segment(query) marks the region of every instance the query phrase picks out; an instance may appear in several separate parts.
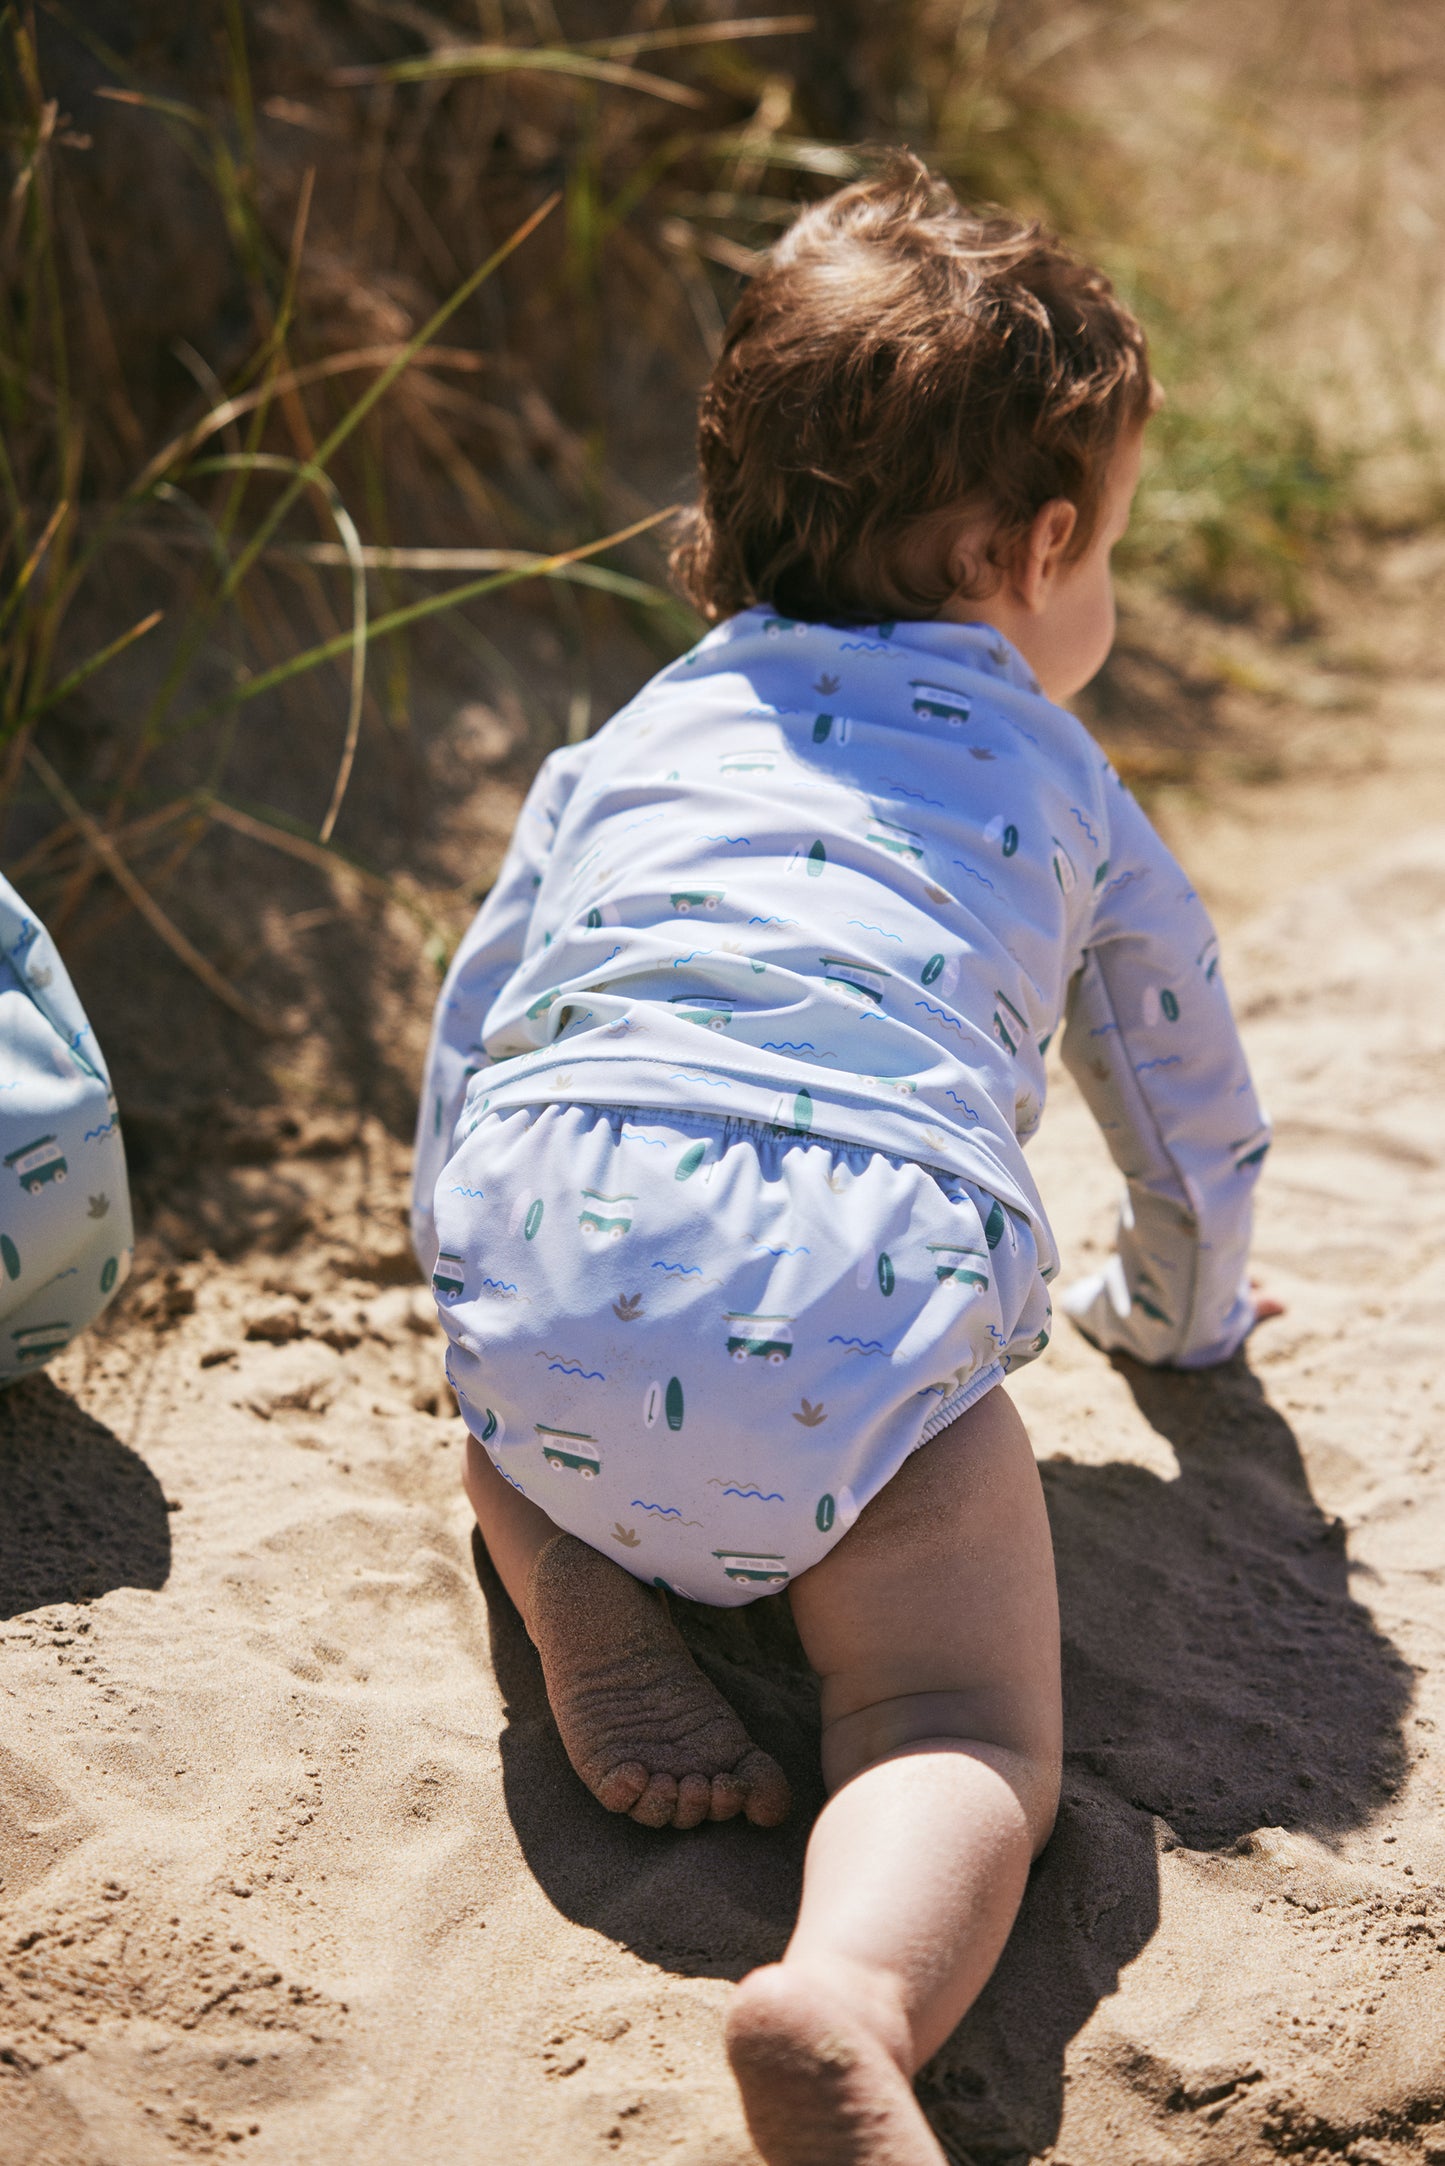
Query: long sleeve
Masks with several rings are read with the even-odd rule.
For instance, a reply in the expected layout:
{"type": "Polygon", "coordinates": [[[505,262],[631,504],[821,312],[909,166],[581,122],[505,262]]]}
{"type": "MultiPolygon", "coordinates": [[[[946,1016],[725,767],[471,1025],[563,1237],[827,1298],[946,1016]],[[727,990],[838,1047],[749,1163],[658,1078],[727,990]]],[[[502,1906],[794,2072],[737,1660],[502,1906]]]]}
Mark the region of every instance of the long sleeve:
{"type": "Polygon", "coordinates": [[[471,1076],[490,1063],[482,1042],[486,1017],[501,989],[523,958],[537,891],[550,857],[557,828],[590,749],[586,744],[555,751],[542,765],[527,796],[496,881],[462,939],[445,978],[434,1017],[421,1094],[416,1135],[411,1219],[413,1247],[424,1272],[431,1274],[437,1254],[433,1198],[438,1177],[452,1151],[454,1134],[471,1076]]]}
{"type": "Polygon", "coordinates": [[[1209,918],[1180,868],[1123,786],[1110,796],[1110,852],[1082,965],[1071,986],[1062,1052],[1126,1179],[1115,1253],[1103,1271],[1068,1288],[1061,1305],[1085,1335],[1105,1350],[1122,1350],[1149,1364],[1201,1368],[1229,1357],[1243,1341],[1255,1317],[1247,1279],[1253,1186],[1271,1137],[1252,1085],[1218,963],[1218,945],[1209,918]]]}

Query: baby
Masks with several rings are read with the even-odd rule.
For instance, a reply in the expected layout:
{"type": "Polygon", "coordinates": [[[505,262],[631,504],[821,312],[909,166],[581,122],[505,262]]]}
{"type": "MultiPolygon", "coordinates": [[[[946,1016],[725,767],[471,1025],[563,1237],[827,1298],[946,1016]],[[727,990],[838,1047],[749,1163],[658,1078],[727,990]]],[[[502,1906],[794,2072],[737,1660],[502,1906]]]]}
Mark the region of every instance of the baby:
{"type": "Polygon", "coordinates": [[[1049,1531],[1031,1445],[1002,1381],[1047,1346],[1056,1249],[1021,1148],[1039,1122],[1053,1032],[1128,1182],[1116,1252],[1105,1272],[1066,1295],[1069,1316],[1098,1346],[1188,1368],[1229,1357],[1257,1319],[1246,1276],[1251,1188],[1267,1142],[1199,899],[1065,702],[1099,670],[1115,630],[1109,555],[1126,527],[1154,390],[1142,331],[1103,279],[1032,224],[970,214],[913,159],[802,214],[739,302],[701,408],[702,497],[676,561],[683,584],[715,628],[586,743],[554,753],[539,773],[499,879],[457,954],[439,1004],[419,1128],[415,1235],[450,1341],[448,1373],[469,1428],[466,1487],[491,1558],[533,1637],[571,1765],[604,1806],[654,1827],[788,1812],[785,1777],[689,1659],[666,1597],[732,1606],[784,1588],[820,1686],[826,1805],[810,1837],[800,1914],[782,1961],[744,1978],[729,2014],[729,2047],[754,2139],[767,2162],[940,2162],[910,2079],[959,2021],[997,1961],[1057,1807],[1061,1746],[1058,1621],[1049,1531]]]}

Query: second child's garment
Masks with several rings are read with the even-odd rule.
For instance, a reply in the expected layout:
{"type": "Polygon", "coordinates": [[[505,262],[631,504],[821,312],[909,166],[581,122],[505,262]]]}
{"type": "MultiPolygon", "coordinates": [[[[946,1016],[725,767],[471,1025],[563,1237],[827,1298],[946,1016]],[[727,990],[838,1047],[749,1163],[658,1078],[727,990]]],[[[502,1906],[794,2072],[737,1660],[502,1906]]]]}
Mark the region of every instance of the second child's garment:
{"type": "MultiPolygon", "coordinates": [[[[1225,1359],[1254,1317],[1245,1279],[1252,1184],[1268,1142],[1218,969],[1217,943],[1198,897],[1079,721],[1044,698],[1017,652],[991,627],[930,622],[849,629],[791,622],[757,608],[730,619],[652,681],[593,739],[547,760],[530,794],[498,882],[460,946],[438,1003],[418,1134],[413,1237],[438,1290],[455,1364],[533,1359],[561,1330],[550,1290],[528,1325],[540,1241],[561,1238],[555,1211],[532,1230],[490,1209],[482,1161],[466,1139],[504,1133],[503,1115],[545,1107],[648,1110],[860,1148],[995,1201],[1028,1235],[1041,1283],[1058,1268],[1053,1238],[1022,1152],[1043,1111],[1046,1048],[1062,1019],[1064,1054],[1128,1182],[1116,1253],[1107,1270],[1065,1297],[1069,1313],[1099,1345],[1186,1367],[1225,1359]]],[[[639,1220],[607,1236],[620,1299],[662,1282],[668,1257],[649,1253],[639,1220]]],[[[902,1386],[909,1333],[881,1290],[874,1329],[839,1332],[877,1341],[902,1386]]],[[[546,1362],[535,1360],[532,1427],[548,1424],[546,1362]]],[[[591,1239],[579,1186],[571,1235],[591,1239]]],[[[916,1444],[936,1400],[915,1399],[916,1444]]],[[[725,1333],[711,1384],[727,1390],[725,1333]]],[[[833,1388],[814,1370],[811,1403],[833,1388]]]]}

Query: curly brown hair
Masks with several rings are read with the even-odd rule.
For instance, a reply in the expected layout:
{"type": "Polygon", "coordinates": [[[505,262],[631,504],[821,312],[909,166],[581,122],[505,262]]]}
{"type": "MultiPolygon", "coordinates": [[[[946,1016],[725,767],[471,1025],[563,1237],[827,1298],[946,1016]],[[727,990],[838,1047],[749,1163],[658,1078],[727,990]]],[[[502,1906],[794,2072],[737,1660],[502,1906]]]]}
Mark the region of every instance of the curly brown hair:
{"type": "Polygon", "coordinates": [[[1078,508],[1069,556],[1088,547],[1114,449],[1158,404],[1143,330],[1104,277],[1037,223],[967,208],[916,157],[899,154],[882,174],[844,188],[799,216],[739,300],[699,408],[700,501],[687,515],[671,564],[682,589],[710,621],[760,602],[796,619],[841,623],[936,616],[946,602],[986,594],[1047,501],[1065,497],[1078,508]],[[960,514],[984,519],[990,536],[961,584],[956,574],[960,514]]]}

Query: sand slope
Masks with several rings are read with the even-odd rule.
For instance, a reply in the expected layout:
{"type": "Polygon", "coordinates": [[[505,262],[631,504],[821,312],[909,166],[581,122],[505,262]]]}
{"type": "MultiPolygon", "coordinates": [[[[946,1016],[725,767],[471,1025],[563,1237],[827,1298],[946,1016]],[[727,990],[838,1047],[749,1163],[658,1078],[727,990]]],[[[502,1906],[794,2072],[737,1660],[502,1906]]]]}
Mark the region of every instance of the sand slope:
{"type": "MultiPolygon", "coordinates": [[[[694,1642],[797,1781],[804,1809],[789,1830],[656,1835],[605,1818],[573,1781],[548,1724],[535,1660],[505,1602],[479,1592],[427,1296],[407,1282],[395,1218],[405,1166],[379,1132],[349,1158],[304,1135],[267,1180],[329,1229],[284,1257],[184,1267],[140,1290],[118,1331],[0,1402],[0,2157],[3,2166],[131,2166],[225,2154],[286,2166],[626,2158],[738,2165],[751,2157],[716,2045],[727,1981],[783,1944],[814,1787],[812,1694],[778,1604],[693,1617],[694,1642]]],[[[941,2138],[957,2160],[1103,2166],[1300,2159],[1445,2160],[1445,1841],[1435,1727],[1445,1721],[1445,1464],[1437,1467],[1445,1195],[1439,1074],[1445,1053],[1445,832],[1427,832],[1283,904],[1229,943],[1230,975],[1280,1139],[1261,1197],[1260,1267],[1291,1313],[1261,1333],[1248,1363],[1191,1380],[1111,1366],[1069,1336],[1017,1386],[1045,1468],[1063,1589],[1070,1694],[1066,1805],[1000,1974],[921,2083],[941,2138]]],[[[1113,1182],[1076,1101],[1061,1086],[1036,1157],[1073,1261],[1104,1235],[1113,1182]]]]}

